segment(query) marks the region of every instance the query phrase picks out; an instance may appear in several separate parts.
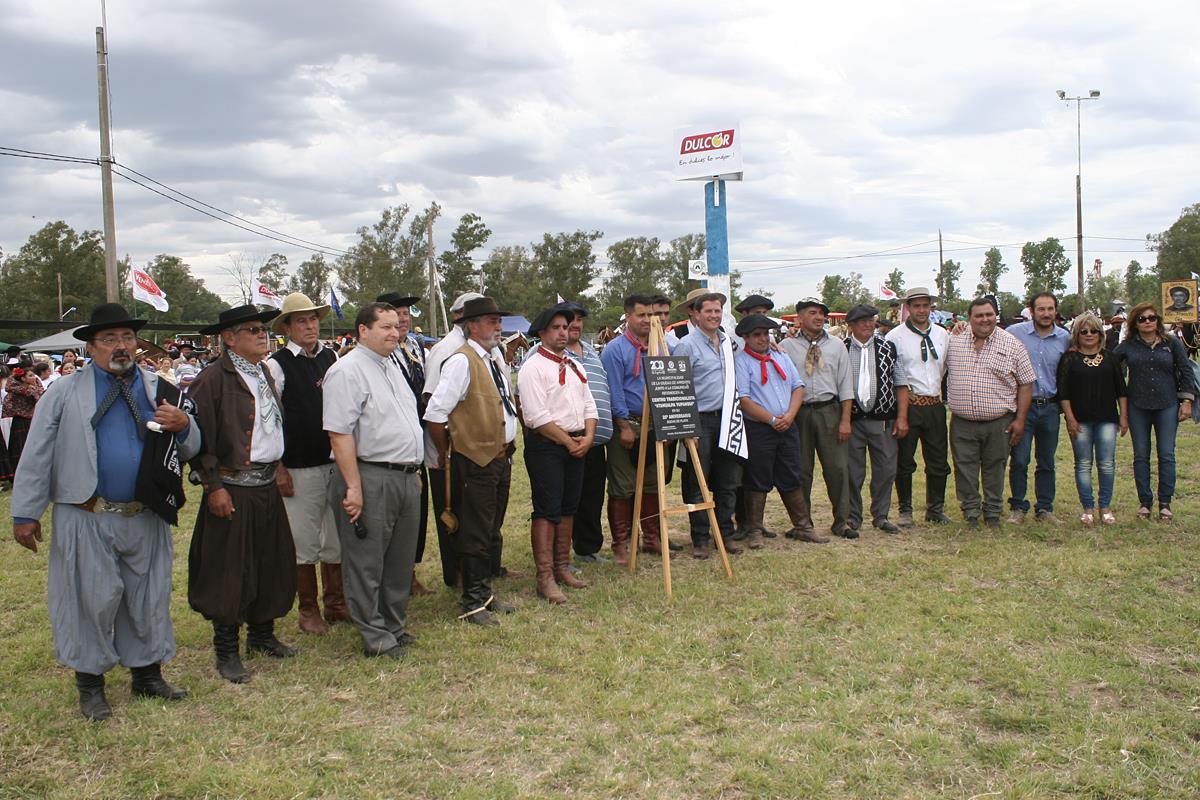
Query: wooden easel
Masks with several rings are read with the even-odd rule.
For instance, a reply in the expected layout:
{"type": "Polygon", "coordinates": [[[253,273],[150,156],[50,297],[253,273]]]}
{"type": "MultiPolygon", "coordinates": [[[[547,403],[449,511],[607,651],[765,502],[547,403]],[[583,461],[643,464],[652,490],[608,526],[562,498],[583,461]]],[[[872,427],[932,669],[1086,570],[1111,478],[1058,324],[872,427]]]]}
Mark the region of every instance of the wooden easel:
{"type": "MultiPolygon", "coordinates": [[[[664,586],[668,598],[672,598],[672,589],[668,521],[669,515],[687,515],[694,511],[707,511],[711,534],[716,544],[727,578],[733,575],[715,512],[715,504],[702,469],[696,468],[695,471],[703,503],[686,503],[671,507],[666,504],[665,458],[666,448],[664,442],[656,439],[653,443],[655,449],[664,586]]],[[[648,433],[652,417],[649,402],[649,391],[644,394],[631,533],[630,572],[635,572],[641,532],[640,523],[647,453],[648,433]]],[[[647,354],[652,357],[669,354],[661,323],[657,317],[652,317],[647,354]]],[[[699,467],[700,461],[695,438],[683,439],[692,467],[699,467]]]]}

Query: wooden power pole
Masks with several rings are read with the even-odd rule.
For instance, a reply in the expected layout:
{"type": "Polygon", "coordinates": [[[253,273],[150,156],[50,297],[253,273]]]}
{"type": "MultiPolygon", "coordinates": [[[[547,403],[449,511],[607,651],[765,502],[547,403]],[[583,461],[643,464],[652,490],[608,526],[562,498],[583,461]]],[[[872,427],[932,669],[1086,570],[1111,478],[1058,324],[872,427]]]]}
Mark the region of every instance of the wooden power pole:
{"type": "Polygon", "coordinates": [[[107,68],[107,51],[104,27],[96,27],[96,34],[101,152],[100,160],[103,202],[103,221],[105,244],[105,282],[107,302],[114,303],[119,301],[114,199],[112,179],[112,164],[109,95],[107,68]]]}

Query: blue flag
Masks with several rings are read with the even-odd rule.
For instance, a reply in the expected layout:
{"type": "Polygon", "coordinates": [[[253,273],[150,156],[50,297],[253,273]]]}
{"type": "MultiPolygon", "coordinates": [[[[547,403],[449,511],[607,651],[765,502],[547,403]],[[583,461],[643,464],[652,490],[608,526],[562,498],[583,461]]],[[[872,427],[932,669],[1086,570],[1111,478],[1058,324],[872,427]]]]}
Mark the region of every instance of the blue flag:
{"type": "Polygon", "coordinates": [[[339,320],[344,320],[344,318],[339,301],[334,290],[331,287],[330,300],[330,305],[333,311],[339,320]]]}

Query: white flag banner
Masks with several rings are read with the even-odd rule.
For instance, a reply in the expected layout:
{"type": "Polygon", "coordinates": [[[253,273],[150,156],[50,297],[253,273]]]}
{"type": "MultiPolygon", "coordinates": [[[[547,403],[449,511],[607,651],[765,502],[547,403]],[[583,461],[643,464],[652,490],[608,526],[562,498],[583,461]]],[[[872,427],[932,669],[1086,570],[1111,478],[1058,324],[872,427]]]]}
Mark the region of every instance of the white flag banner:
{"type": "Polygon", "coordinates": [[[157,311],[164,312],[168,311],[169,305],[165,294],[147,272],[137,267],[131,267],[130,273],[131,279],[133,298],[153,306],[157,311]]]}
{"type": "Polygon", "coordinates": [[[271,306],[278,309],[282,309],[283,305],[283,300],[273,291],[262,283],[256,278],[252,280],[251,289],[251,302],[254,304],[271,306]]]}
{"type": "Polygon", "coordinates": [[[880,296],[885,299],[892,300],[898,299],[897,293],[889,287],[881,284],[880,289],[880,296]]]}

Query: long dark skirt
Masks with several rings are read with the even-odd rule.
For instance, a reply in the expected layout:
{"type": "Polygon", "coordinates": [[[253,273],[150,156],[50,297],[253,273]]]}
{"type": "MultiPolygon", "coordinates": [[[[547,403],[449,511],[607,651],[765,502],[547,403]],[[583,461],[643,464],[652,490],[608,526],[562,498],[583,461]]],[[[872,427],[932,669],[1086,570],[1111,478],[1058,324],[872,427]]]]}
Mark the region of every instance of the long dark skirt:
{"type": "Polygon", "coordinates": [[[222,624],[263,623],[285,616],[291,609],[295,594],[295,548],[282,499],[275,483],[260,487],[227,486],[235,510],[232,519],[220,519],[208,513],[206,492],[195,525],[189,553],[189,576],[188,597],[190,606],[207,619],[222,624]]]}
{"type": "Polygon", "coordinates": [[[12,480],[20,461],[21,454],[25,445],[31,425],[31,419],[23,417],[13,417],[8,442],[7,448],[0,448],[0,480],[12,480]]]}

